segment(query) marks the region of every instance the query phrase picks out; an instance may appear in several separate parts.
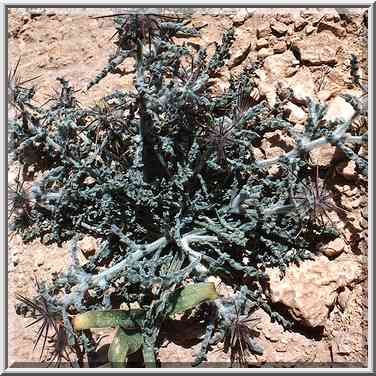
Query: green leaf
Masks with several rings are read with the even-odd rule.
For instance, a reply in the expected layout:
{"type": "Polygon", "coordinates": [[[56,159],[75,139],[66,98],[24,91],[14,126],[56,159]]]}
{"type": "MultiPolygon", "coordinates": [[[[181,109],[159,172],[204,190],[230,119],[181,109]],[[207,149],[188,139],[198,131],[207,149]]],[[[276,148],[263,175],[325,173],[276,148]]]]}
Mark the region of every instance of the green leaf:
{"type": "Polygon", "coordinates": [[[209,282],[207,283],[198,283],[189,285],[177,290],[170,300],[170,306],[172,309],[170,313],[171,314],[181,313],[198,305],[205,301],[215,300],[218,296],[218,293],[216,292],[214,283],[209,282]]]}
{"type": "Polygon", "coordinates": [[[109,348],[108,354],[108,358],[111,363],[112,367],[117,368],[123,368],[126,362],[126,358],[130,355],[138,351],[143,345],[143,341],[142,334],[138,331],[125,330],[124,328],[118,327],[114,338],[109,348]]]}
{"type": "Polygon", "coordinates": [[[97,311],[89,311],[75,316],[72,321],[73,327],[76,330],[80,330],[96,328],[102,328],[115,327],[120,326],[126,329],[135,329],[139,328],[139,324],[143,319],[145,315],[144,311],[140,309],[124,310],[117,309],[119,310],[97,311]]]}

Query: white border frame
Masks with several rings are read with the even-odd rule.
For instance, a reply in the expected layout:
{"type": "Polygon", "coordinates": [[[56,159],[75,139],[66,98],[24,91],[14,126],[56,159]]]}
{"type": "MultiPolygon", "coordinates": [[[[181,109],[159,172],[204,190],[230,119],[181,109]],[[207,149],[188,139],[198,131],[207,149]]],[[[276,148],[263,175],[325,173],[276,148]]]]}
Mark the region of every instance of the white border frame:
{"type": "Polygon", "coordinates": [[[93,7],[109,8],[114,7],[147,7],[154,8],[166,6],[171,7],[211,7],[215,8],[252,7],[264,8],[329,7],[348,7],[356,8],[367,7],[369,12],[368,17],[368,35],[369,93],[368,97],[369,105],[369,182],[368,191],[369,197],[368,206],[369,212],[368,283],[368,368],[255,368],[251,369],[207,368],[157,368],[153,369],[125,368],[121,369],[105,368],[64,368],[60,369],[42,368],[8,368],[7,350],[8,326],[7,314],[8,304],[8,261],[7,210],[2,210],[0,240],[1,250],[0,264],[2,268],[3,280],[0,303],[3,308],[0,315],[0,331],[2,339],[0,343],[0,369],[1,373],[71,373],[176,373],[223,373],[227,372],[242,373],[317,373],[370,373],[374,372],[373,346],[374,342],[373,310],[374,306],[373,272],[375,259],[373,253],[373,166],[374,155],[373,151],[374,139],[373,123],[374,115],[372,104],[374,81],[373,59],[374,55],[372,38],[374,28],[375,4],[370,1],[353,2],[347,1],[332,1],[328,3],[316,0],[311,0],[308,4],[295,0],[287,2],[280,0],[270,1],[266,4],[258,3],[242,0],[237,0],[236,4],[230,4],[225,1],[207,1],[203,3],[198,0],[184,1],[164,0],[162,4],[154,4],[149,1],[139,0],[137,4],[125,1],[112,1],[106,4],[96,0],[82,0],[78,2],[71,0],[59,1],[55,2],[44,0],[36,2],[16,0],[0,0],[1,5],[0,12],[1,23],[4,27],[0,44],[1,48],[1,59],[4,69],[1,79],[1,103],[0,111],[3,115],[2,131],[4,151],[1,155],[2,162],[0,167],[2,175],[0,193],[4,199],[3,204],[6,209],[7,191],[7,121],[7,94],[5,90],[5,85],[7,77],[7,49],[8,45],[7,14],[6,6],[13,7],[43,8],[60,6],[65,8],[74,7],[88,8],[93,7]]]}

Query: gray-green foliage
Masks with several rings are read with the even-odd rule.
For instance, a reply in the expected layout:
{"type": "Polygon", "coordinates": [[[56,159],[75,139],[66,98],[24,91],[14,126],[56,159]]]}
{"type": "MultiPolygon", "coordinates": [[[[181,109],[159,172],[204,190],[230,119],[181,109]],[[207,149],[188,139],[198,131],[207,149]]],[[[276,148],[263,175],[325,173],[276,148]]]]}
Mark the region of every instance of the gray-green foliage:
{"type": "MultiPolygon", "coordinates": [[[[134,90],[116,92],[99,100],[90,109],[80,106],[69,83],[59,78],[62,88],[53,101],[42,107],[27,106],[32,100],[31,91],[15,99],[24,101],[18,116],[9,123],[14,159],[21,163],[24,177],[31,170],[44,172],[34,183],[28,204],[14,217],[13,228],[27,241],[40,238],[45,244],[72,241],[70,249],[72,262],[67,271],[56,274],[44,295],[56,311],[56,304],[65,315],[101,309],[119,308],[120,304],[137,302],[147,312],[142,324],[145,345],[155,353],[161,324],[166,314],[166,304],[175,290],[190,281],[204,281],[210,275],[219,276],[237,291],[242,291],[242,299],[266,310],[287,326],[285,320],[269,306],[262,293],[267,280],[264,270],[269,266],[276,266],[284,270],[288,264],[309,258],[322,230],[310,213],[314,204],[308,199],[298,206],[292,197],[307,191],[312,170],[307,158],[308,152],[321,144],[330,143],[342,148],[346,156],[356,162],[361,173],[366,174],[367,161],[358,156],[355,146],[367,142],[366,135],[353,134],[351,124],[338,121],[329,123],[322,119],[327,108],[310,100],[304,134],[297,134],[292,123],[285,119],[280,108],[271,109],[263,98],[255,101],[249,94],[254,86],[254,72],[259,63],[245,68],[238,77],[232,77],[229,89],[218,97],[212,91],[213,79],[226,62],[234,37],[233,29],[225,32],[212,57],[207,57],[206,48],[194,43],[175,43],[173,37],[197,36],[199,31],[181,19],[163,19],[154,15],[116,16],[116,53],[86,89],[98,84],[108,73],[114,73],[127,56],[135,60],[134,90]],[[262,142],[265,132],[282,129],[295,138],[296,147],[284,156],[268,160],[255,160],[254,149],[262,142]],[[89,234],[100,240],[98,251],[81,266],[77,258],[77,239],[89,234]],[[280,163],[280,174],[270,175],[267,169],[273,163],[280,163]]],[[[207,317],[208,329],[196,364],[202,361],[214,337],[224,340],[234,312],[229,303],[210,305],[211,314],[207,317]]],[[[87,340],[86,333],[74,333],[79,344],[87,340]]],[[[260,352],[259,347],[251,342],[250,349],[260,352]]],[[[243,302],[239,313],[245,315],[243,302]]]]}

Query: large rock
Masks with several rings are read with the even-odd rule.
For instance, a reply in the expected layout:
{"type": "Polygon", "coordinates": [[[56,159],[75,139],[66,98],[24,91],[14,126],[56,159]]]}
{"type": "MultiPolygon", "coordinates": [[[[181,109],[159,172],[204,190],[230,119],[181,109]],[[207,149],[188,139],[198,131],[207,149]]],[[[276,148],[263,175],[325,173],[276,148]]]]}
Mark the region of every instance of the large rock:
{"type": "Polygon", "coordinates": [[[362,263],[351,259],[345,259],[333,261],[329,261],[324,255],[317,258],[318,259],[303,262],[299,267],[295,265],[289,267],[283,279],[281,281],[279,270],[275,269],[269,270],[270,282],[270,297],[272,302],[283,304],[296,321],[308,327],[313,327],[325,326],[330,308],[335,304],[338,296],[338,290],[364,280],[365,276],[362,263]]]}
{"type": "Polygon", "coordinates": [[[299,55],[302,63],[309,65],[319,65],[326,64],[331,65],[337,63],[336,53],[337,49],[342,43],[330,32],[324,31],[319,34],[317,34],[311,37],[295,42],[294,47],[299,55]]]}

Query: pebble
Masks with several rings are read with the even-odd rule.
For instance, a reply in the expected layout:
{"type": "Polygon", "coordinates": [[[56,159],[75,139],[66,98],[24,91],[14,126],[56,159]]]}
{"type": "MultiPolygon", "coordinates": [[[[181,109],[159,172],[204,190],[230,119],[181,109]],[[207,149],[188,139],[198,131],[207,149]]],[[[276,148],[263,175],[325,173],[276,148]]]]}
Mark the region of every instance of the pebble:
{"type": "Polygon", "coordinates": [[[328,22],[322,21],[318,26],[318,31],[324,30],[328,30],[338,37],[345,37],[346,35],[346,29],[339,25],[328,22]]]}
{"type": "Polygon", "coordinates": [[[361,213],[363,218],[368,219],[368,207],[366,207],[368,206],[364,207],[361,209],[361,213]]]}
{"type": "Polygon", "coordinates": [[[278,36],[282,36],[286,34],[288,29],[286,25],[282,23],[277,21],[273,21],[270,26],[271,30],[278,36]]]}
{"type": "Polygon", "coordinates": [[[296,32],[303,30],[304,28],[308,23],[305,19],[300,16],[299,16],[295,18],[294,28],[296,32]]]}
{"type": "Polygon", "coordinates": [[[263,58],[270,56],[274,55],[273,54],[273,50],[269,48],[263,48],[258,51],[258,57],[263,58]]]}
{"type": "Polygon", "coordinates": [[[336,354],[339,354],[346,355],[350,354],[352,350],[351,345],[351,341],[350,343],[349,336],[345,333],[341,333],[335,337],[333,345],[333,348],[336,354]]]}
{"type": "Polygon", "coordinates": [[[333,257],[337,256],[343,252],[345,248],[346,245],[343,239],[339,238],[336,239],[330,242],[323,247],[322,252],[324,254],[328,257],[333,257]]]}
{"type": "Polygon", "coordinates": [[[316,28],[311,25],[308,25],[305,30],[305,33],[308,35],[312,34],[315,29],[316,28]]]}
{"type": "Polygon", "coordinates": [[[360,198],[356,198],[358,199],[354,199],[351,204],[352,208],[355,209],[359,208],[361,200],[360,198]]]}
{"type": "Polygon", "coordinates": [[[351,160],[347,162],[341,163],[336,166],[336,170],[338,174],[342,175],[346,180],[355,180],[357,177],[356,166],[355,162],[351,160]]]}
{"type": "Polygon", "coordinates": [[[263,38],[267,37],[271,33],[270,29],[269,24],[265,23],[261,25],[257,28],[257,37],[259,38],[263,38]]]}
{"type": "Polygon", "coordinates": [[[361,220],[360,218],[360,224],[362,228],[363,226],[363,229],[368,229],[368,221],[362,218],[361,220]]]}
{"type": "Polygon", "coordinates": [[[85,236],[82,240],[80,240],[78,244],[81,250],[81,251],[86,258],[94,255],[97,247],[96,240],[94,237],[89,236],[85,236]]]}
{"type": "Polygon", "coordinates": [[[262,48],[267,47],[269,46],[269,42],[264,38],[263,38],[256,40],[256,50],[258,50],[262,48]]]}

